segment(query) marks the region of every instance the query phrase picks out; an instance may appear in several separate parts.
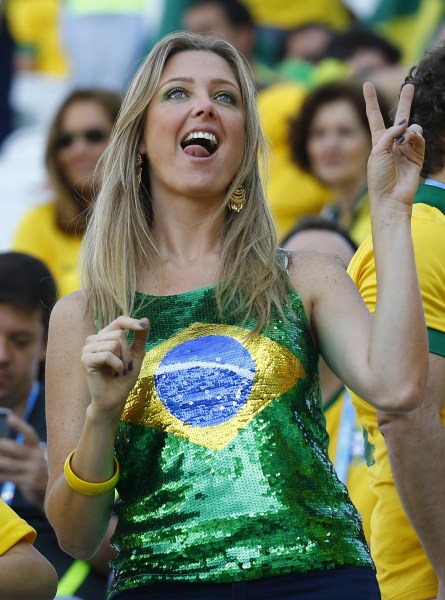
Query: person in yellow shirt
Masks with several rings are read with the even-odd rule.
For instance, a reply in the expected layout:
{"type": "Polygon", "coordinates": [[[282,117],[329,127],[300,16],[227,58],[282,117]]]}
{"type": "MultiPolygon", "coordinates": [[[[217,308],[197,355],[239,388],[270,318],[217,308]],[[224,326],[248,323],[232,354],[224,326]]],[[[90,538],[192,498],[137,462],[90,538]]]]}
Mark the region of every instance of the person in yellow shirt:
{"type": "Polygon", "coordinates": [[[36,537],[36,531],[16,514],[7,504],[0,500],[0,593],[2,598],[10,600],[51,600],[56,596],[57,582],[56,572],[52,566],[32,545],[36,537]]]}
{"type": "Polygon", "coordinates": [[[267,87],[258,94],[257,103],[261,121],[269,146],[270,158],[268,162],[267,185],[267,198],[279,240],[283,239],[292,229],[299,219],[310,214],[317,214],[331,198],[331,191],[310,174],[305,172],[292,160],[289,136],[289,120],[298,113],[306,95],[306,91],[302,86],[292,82],[283,82],[267,87]]]}
{"type": "Polygon", "coordinates": [[[16,63],[19,69],[34,71],[43,74],[65,78],[69,69],[65,53],[60,43],[59,26],[59,13],[61,6],[61,0],[18,0],[8,0],[5,5],[13,37],[16,42],[16,63]]]}
{"type": "Polygon", "coordinates": [[[13,249],[36,257],[46,264],[56,281],[59,296],[63,296],[79,288],[77,271],[79,250],[87,219],[87,210],[93,200],[94,192],[94,171],[100,157],[107,146],[109,135],[120,108],[120,96],[116,93],[105,90],[89,88],[72,92],[60,106],[49,129],[46,152],[46,163],[53,199],[47,203],[32,209],[24,216],[14,236],[13,249]]]}
{"type": "MultiPolygon", "coordinates": [[[[429,340],[429,370],[427,387],[420,407],[408,414],[377,411],[354,395],[353,401],[368,435],[368,462],[371,487],[378,499],[371,518],[371,547],[383,600],[445,600],[445,489],[443,473],[443,459],[445,450],[445,173],[445,44],[428,53],[405,80],[415,86],[411,118],[421,125],[426,143],[425,159],[421,175],[424,179],[415,196],[411,223],[417,270],[423,301],[429,340]]],[[[377,290],[372,240],[368,238],[360,248],[350,264],[349,271],[371,312],[375,309],[377,290]]]]}
{"type": "MultiPolygon", "coordinates": [[[[322,215],[326,218],[336,221],[347,230],[357,244],[361,243],[371,231],[369,203],[366,178],[367,163],[371,147],[371,138],[361,84],[352,80],[338,80],[318,86],[307,95],[300,110],[293,119],[290,126],[290,141],[293,159],[300,169],[314,177],[330,189],[332,194],[329,205],[323,208],[322,215]]],[[[379,102],[384,120],[388,124],[389,110],[384,98],[379,93],[379,102]]]]}

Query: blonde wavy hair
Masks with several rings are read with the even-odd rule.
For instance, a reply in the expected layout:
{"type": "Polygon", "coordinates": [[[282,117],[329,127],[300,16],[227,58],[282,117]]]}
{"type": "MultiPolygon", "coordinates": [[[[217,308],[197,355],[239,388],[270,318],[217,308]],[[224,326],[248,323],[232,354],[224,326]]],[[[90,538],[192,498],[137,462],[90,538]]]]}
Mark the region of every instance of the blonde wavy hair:
{"type": "Polygon", "coordinates": [[[266,147],[256,106],[256,92],[250,67],[244,58],[227,42],[185,32],[176,32],[165,37],[157,43],[138,70],[125,97],[108,146],[99,165],[101,173],[101,189],[95,202],[83,242],[81,268],[83,283],[88,293],[89,305],[101,328],[121,314],[133,314],[139,274],[161,260],[151,232],[153,218],[147,161],[143,161],[143,185],[138,186],[136,171],[136,158],[142,134],[146,109],[154,94],[166,63],[174,54],[186,51],[201,51],[212,52],[222,57],[232,69],[240,86],[245,118],[245,151],[240,169],[229,188],[220,212],[224,214],[224,223],[221,234],[221,253],[216,280],[216,297],[221,314],[228,305],[237,307],[244,321],[256,319],[255,331],[259,331],[269,323],[273,306],[283,315],[282,307],[287,300],[287,272],[277,252],[277,238],[260,177],[259,160],[266,161],[266,147]],[[230,212],[227,207],[231,194],[240,183],[245,187],[247,202],[241,213],[230,212]]]}

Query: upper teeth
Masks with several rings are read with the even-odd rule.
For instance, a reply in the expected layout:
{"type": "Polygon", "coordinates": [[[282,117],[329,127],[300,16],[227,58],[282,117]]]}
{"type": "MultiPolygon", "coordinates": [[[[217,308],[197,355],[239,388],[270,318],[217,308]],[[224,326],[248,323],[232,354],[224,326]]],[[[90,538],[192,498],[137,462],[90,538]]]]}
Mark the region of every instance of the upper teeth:
{"type": "Polygon", "coordinates": [[[183,143],[186,143],[191,140],[194,139],[202,138],[207,139],[213,143],[211,144],[217,145],[217,139],[215,135],[211,133],[205,132],[201,132],[197,131],[199,132],[193,132],[191,133],[185,138],[183,143]]]}

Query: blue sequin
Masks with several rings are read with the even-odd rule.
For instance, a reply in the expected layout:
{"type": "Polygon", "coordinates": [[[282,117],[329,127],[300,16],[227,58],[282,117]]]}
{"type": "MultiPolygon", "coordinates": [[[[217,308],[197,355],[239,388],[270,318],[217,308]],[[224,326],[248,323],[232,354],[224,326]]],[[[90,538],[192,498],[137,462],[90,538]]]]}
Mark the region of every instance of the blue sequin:
{"type": "Polygon", "coordinates": [[[170,413],[185,423],[197,427],[213,426],[230,420],[248,400],[252,388],[255,371],[255,364],[248,350],[236,340],[227,336],[213,335],[189,340],[178,345],[166,354],[156,370],[155,385],[159,398],[170,413]]]}

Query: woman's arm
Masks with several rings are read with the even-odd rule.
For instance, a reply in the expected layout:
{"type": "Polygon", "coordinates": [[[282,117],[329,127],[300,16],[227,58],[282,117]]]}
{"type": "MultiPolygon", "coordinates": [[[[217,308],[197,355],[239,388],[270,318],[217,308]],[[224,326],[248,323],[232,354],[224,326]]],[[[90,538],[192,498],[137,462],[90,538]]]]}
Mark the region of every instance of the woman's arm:
{"type": "Polygon", "coordinates": [[[60,300],[51,315],[47,357],[46,392],[49,479],[46,503],[47,515],[57,534],[61,548],[77,558],[88,559],[97,551],[107,530],[114,498],[114,489],[101,496],[91,496],[80,493],[68,485],[64,475],[65,460],[71,451],[76,449],[71,461],[72,471],[82,480],[92,483],[107,481],[112,477],[114,470],[114,440],[121,413],[129,392],[136,382],[145,351],[145,344],[148,333],[148,323],[122,316],[97,334],[92,333],[93,317],[86,312],[86,301],[84,293],[75,293],[60,300]],[[133,344],[128,346],[126,332],[129,328],[135,331],[133,344]]]}
{"type": "Polygon", "coordinates": [[[346,385],[377,408],[388,411],[404,411],[413,409],[420,403],[428,374],[428,347],[425,323],[415,264],[410,221],[413,198],[418,185],[420,170],[423,162],[424,142],[417,125],[406,128],[412,96],[413,86],[405,86],[402,92],[396,118],[396,126],[385,129],[372,84],[365,84],[364,90],[373,142],[373,148],[368,165],[368,182],[378,285],[378,293],[375,317],[371,317],[354,285],[337,261],[323,257],[306,258],[301,269],[294,269],[293,281],[298,288],[304,280],[305,294],[309,295],[315,332],[323,356],[331,368],[346,385]],[[312,268],[308,270],[306,263],[312,263],[312,268]]]}

